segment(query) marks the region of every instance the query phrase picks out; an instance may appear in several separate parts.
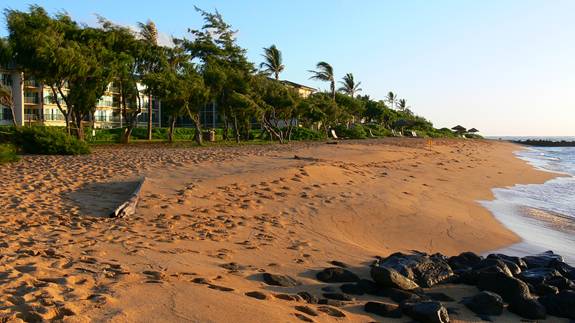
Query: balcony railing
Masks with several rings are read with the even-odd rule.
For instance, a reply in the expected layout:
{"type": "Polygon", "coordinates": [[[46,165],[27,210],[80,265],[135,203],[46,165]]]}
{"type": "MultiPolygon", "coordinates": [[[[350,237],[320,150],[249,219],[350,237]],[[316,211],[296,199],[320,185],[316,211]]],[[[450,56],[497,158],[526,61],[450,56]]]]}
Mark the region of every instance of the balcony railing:
{"type": "Polygon", "coordinates": [[[64,115],[55,113],[56,114],[44,114],[44,120],[47,121],[61,121],[65,120],[65,116],[64,115]]]}

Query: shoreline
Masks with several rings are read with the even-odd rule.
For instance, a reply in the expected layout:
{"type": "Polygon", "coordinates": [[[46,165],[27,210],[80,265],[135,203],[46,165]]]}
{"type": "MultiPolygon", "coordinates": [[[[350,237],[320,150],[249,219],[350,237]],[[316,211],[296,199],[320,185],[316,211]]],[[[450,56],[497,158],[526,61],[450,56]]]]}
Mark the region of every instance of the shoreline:
{"type": "MultiPolygon", "coordinates": [[[[283,321],[293,319],[293,305],[272,295],[284,292],[307,291],[320,294],[323,286],[315,280],[315,271],[334,260],[346,263],[364,277],[368,275],[365,264],[376,255],[385,256],[397,251],[419,250],[454,255],[467,250],[482,252],[517,242],[519,238],[476,201],[495,198],[491,188],[546,181],[552,175],[535,169],[511,153],[517,146],[508,143],[437,139],[431,148],[422,139],[393,138],[381,140],[341,141],[336,145],[321,143],[299,143],[284,145],[202,148],[195,149],[130,147],[126,149],[102,148],[89,157],[28,156],[1,175],[2,194],[12,194],[9,210],[0,226],[6,246],[0,265],[7,282],[0,287],[1,301],[9,304],[17,287],[41,279],[50,281],[36,291],[39,298],[30,298],[27,308],[15,305],[7,310],[30,316],[30,308],[45,308],[47,312],[36,314],[48,320],[56,313],[41,299],[46,292],[77,316],[97,321],[137,321],[142,318],[164,321],[190,320],[195,321],[283,321]],[[88,214],[109,214],[101,209],[113,202],[108,183],[112,183],[119,193],[129,191],[121,185],[138,176],[147,176],[136,215],[123,219],[101,219],[88,214]],[[264,285],[260,278],[262,272],[287,274],[300,280],[303,285],[286,290],[264,285]],[[243,295],[257,290],[268,295],[266,303],[243,295]],[[222,305],[232,310],[225,313],[218,310],[222,305]],[[86,207],[87,198],[93,210],[86,207]]],[[[352,307],[343,308],[350,321],[362,322],[378,318],[352,307]]],[[[321,316],[317,322],[329,321],[329,317],[321,316]]]]}
{"type": "MultiPolygon", "coordinates": [[[[501,187],[493,188],[495,198],[491,200],[480,201],[500,222],[521,237],[521,241],[511,245],[492,251],[521,257],[551,250],[563,256],[566,262],[572,265],[575,264],[575,256],[568,246],[570,241],[575,242],[571,236],[574,232],[571,218],[545,210],[533,205],[523,205],[520,201],[516,201],[511,197],[506,197],[522,187],[534,187],[546,185],[552,185],[574,178],[570,173],[550,170],[538,165],[536,160],[530,160],[527,156],[520,156],[520,151],[515,151],[517,158],[524,161],[535,169],[556,176],[542,183],[517,184],[510,187],[501,187]]],[[[532,147],[524,147],[523,151],[528,150],[532,147]]]]}

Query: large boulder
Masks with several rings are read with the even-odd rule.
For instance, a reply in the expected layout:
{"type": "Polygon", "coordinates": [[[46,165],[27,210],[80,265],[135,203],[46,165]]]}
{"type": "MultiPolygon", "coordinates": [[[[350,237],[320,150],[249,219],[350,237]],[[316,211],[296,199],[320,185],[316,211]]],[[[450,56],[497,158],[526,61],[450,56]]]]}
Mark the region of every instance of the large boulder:
{"type": "Polygon", "coordinates": [[[504,304],[503,299],[499,295],[492,292],[487,291],[483,291],[476,295],[463,301],[464,305],[477,314],[482,315],[501,315],[504,308],[504,304]]]}
{"type": "Polygon", "coordinates": [[[530,293],[528,285],[524,282],[514,277],[510,277],[503,273],[498,272],[494,273],[480,273],[478,280],[478,287],[479,289],[493,292],[501,296],[505,301],[510,303],[517,299],[526,299],[532,297],[530,293]]]}
{"type": "Polygon", "coordinates": [[[411,303],[407,302],[402,305],[402,309],[404,313],[413,319],[419,322],[424,323],[446,323],[450,321],[449,316],[447,310],[440,302],[432,301],[421,301],[423,302],[411,303]]]}
{"type": "Polygon", "coordinates": [[[556,269],[563,276],[571,280],[575,280],[575,267],[573,267],[569,265],[562,261],[557,260],[550,262],[550,267],[556,269]]]}
{"type": "Polygon", "coordinates": [[[479,275],[478,286],[479,289],[493,292],[500,295],[505,301],[509,303],[509,310],[517,314],[522,317],[529,319],[541,319],[545,318],[545,308],[531,295],[528,284],[514,277],[510,277],[502,273],[483,273],[479,275]]]}
{"type": "Polygon", "coordinates": [[[575,291],[563,291],[558,294],[554,295],[549,295],[539,298],[540,302],[544,305],[546,309],[548,314],[560,317],[569,318],[575,321],[575,291]]]}
{"type": "Polygon", "coordinates": [[[395,269],[377,266],[371,268],[370,274],[372,278],[380,287],[385,288],[391,287],[400,289],[405,290],[413,290],[419,288],[418,284],[413,281],[409,278],[403,275],[397,271],[395,269]]]}
{"type": "Polygon", "coordinates": [[[486,258],[491,258],[504,260],[513,263],[518,266],[521,270],[523,270],[527,269],[527,265],[523,259],[519,257],[514,256],[510,256],[503,254],[498,253],[496,254],[489,254],[486,258]]]}
{"type": "Polygon", "coordinates": [[[492,267],[500,268],[507,276],[512,276],[519,273],[521,271],[518,266],[511,262],[506,261],[502,259],[490,258],[486,258],[472,268],[476,271],[492,267]]]}
{"type": "Polygon", "coordinates": [[[559,255],[556,254],[551,251],[547,251],[536,255],[523,257],[522,259],[527,265],[528,269],[535,268],[544,267],[548,267],[557,261],[563,262],[563,258],[559,255]]]}
{"type": "Polygon", "coordinates": [[[546,319],[546,309],[537,299],[533,298],[527,298],[525,299],[517,299],[511,302],[510,303],[508,309],[512,312],[524,318],[533,320],[546,319]]]}
{"type": "Polygon", "coordinates": [[[517,277],[525,282],[535,285],[537,285],[545,283],[549,280],[556,277],[561,277],[561,275],[556,269],[550,268],[538,267],[540,268],[535,268],[526,270],[520,273],[517,277]]]}
{"type": "Polygon", "coordinates": [[[439,254],[435,254],[430,256],[424,253],[416,252],[412,254],[395,253],[386,258],[380,260],[377,266],[387,268],[393,269],[423,287],[432,287],[432,286],[448,279],[453,276],[453,272],[447,261],[447,258],[439,254]]]}
{"type": "Polygon", "coordinates": [[[354,282],[361,280],[358,276],[352,272],[346,269],[339,267],[333,267],[331,268],[327,268],[317,273],[316,278],[322,282],[331,283],[354,282]]]}
{"type": "Polygon", "coordinates": [[[472,252],[464,252],[459,255],[448,258],[448,263],[453,270],[463,270],[463,271],[472,269],[476,265],[480,262],[483,258],[472,252]]]}

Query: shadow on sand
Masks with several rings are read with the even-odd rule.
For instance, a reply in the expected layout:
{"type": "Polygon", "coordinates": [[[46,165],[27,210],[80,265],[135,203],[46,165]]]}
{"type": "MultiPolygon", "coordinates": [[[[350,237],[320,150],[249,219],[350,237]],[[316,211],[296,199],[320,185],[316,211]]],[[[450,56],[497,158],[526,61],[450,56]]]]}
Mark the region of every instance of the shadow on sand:
{"type": "Polygon", "coordinates": [[[117,181],[85,184],[77,190],[67,193],[66,197],[72,202],[74,206],[79,207],[81,213],[86,216],[103,217],[108,217],[116,208],[127,200],[138,186],[141,182],[137,179],[125,181],[117,181]]]}

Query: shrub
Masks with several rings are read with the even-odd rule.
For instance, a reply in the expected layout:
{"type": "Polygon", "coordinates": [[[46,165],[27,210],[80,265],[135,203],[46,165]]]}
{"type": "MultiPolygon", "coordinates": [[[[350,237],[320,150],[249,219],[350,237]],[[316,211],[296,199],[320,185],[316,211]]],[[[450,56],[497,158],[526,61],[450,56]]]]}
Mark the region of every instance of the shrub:
{"type": "Polygon", "coordinates": [[[0,144],[0,164],[17,161],[19,158],[17,155],[16,148],[11,144],[0,144]]]}
{"type": "Polygon", "coordinates": [[[337,136],[339,137],[351,139],[363,139],[367,137],[367,133],[363,126],[358,124],[354,124],[349,130],[345,125],[338,125],[334,127],[337,136]]]}
{"type": "MultiPolygon", "coordinates": [[[[365,125],[365,128],[371,129],[371,133],[376,137],[384,137],[391,136],[391,131],[383,126],[375,124],[371,124],[369,125],[365,125]]],[[[366,130],[367,133],[369,133],[369,130],[366,130]]]]}
{"type": "Polygon", "coordinates": [[[66,134],[62,129],[53,127],[24,127],[15,130],[14,143],[26,153],[52,155],[71,155],[86,154],[90,153],[89,146],[84,142],[77,140],[77,139],[66,134]]]}
{"type": "Polygon", "coordinates": [[[299,141],[300,140],[317,140],[322,139],[325,137],[324,133],[315,131],[304,127],[297,127],[292,129],[291,140],[299,141]]]}

